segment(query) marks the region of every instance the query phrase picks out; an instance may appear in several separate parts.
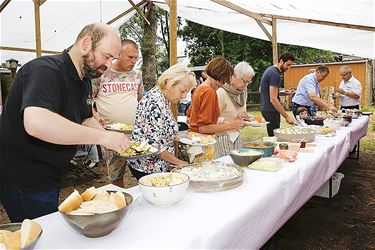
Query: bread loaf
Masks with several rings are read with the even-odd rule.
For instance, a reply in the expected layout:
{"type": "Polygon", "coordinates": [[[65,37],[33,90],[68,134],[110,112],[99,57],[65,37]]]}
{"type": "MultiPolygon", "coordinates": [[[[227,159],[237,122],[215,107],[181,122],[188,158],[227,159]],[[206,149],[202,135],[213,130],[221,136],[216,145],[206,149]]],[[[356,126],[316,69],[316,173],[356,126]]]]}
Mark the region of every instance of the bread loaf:
{"type": "Polygon", "coordinates": [[[81,194],[81,196],[83,200],[83,201],[87,201],[92,200],[97,193],[97,191],[95,187],[91,187],[87,189],[86,190],[86,191],[81,194]]]}
{"type": "Polygon", "coordinates": [[[118,191],[116,193],[112,192],[110,195],[109,201],[110,200],[112,202],[120,209],[127,206],[126,201],[123,193],[118,191]]]}
{"type": "Polygon", "coordinates": [[[21,229],[21,248],[23,248],[30,244],[33,241],[38,237],[42,230],[39,224],[32,220],[26,219],[22,222],[21,229]]]}
{"type": "Polygon", "coordinates": [[[81,203],[83,202],[82,198],[76,189],[74,192],[67,197],[64,201],[58,208],[60,212],[64,212],[66,213],[76,209],[80,207],[81,203]]]}

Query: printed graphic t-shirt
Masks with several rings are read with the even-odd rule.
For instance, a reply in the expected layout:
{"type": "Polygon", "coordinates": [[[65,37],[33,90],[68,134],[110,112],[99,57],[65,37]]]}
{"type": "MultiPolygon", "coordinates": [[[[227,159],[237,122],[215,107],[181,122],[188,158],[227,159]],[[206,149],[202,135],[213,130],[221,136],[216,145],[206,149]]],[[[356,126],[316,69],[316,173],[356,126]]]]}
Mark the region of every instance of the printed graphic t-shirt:
{"type": "Polygon", "coordinates": [[[109,69],[104,72],[102,76],[93,83],[99,86],[99,91],[96,97],[96,104],[99,115],[105,119],[107,124],[110,123],[123,123],[131,125],[133,124],[138,103],[137,98],[138,93],[143,93],[143,87],[141,72],[134,70],[126,72],[117,72],[111,69],[109,69]]]}

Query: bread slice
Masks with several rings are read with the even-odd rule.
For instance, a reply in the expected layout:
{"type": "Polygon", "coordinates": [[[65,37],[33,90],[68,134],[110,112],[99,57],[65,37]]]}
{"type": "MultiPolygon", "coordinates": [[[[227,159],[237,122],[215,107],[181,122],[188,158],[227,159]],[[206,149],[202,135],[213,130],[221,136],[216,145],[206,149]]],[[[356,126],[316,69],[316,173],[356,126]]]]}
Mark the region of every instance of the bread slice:
{"type": "Polygon", "coordinates": [[[109,201],[110,200],[112,202],[120,209],[127,206],[124,194],[122,192],[118,191],[116,193],[112,192],[110,195],[109,201]]]}
{"type": "Polygon", "coordinates": [[[41,226],[36,222],[32,220],[28,219],[26,219],[22,222],[21,229],[21,248],[23,248],[30,244],[32,242],[38,237],[42,230],[41,226]]]}
{"type": "Polygon", "coordinates": [[[95,200],[100,200],[107,201],[109,200],[109,196],[110,196],[108,192],[105,190],[99,190],[96,194],[94,198],[92,199],[95,200]]]}
{"type": "Polygon", "coordinates": [[[0,236],[2,239],[4,243],[1,244],[5,245],[5,249],[14,250],[20,249],[21,248],[20,243],[20,230],[18,230],[14,232],[3,232],[1,236],[0,236]]]}
{"type": "Polygon", "coordinates": [[[72,194],[71,194],[62,202],[58,208],[60,212],[64,212],[66,213],[76,209],[80,207],[81,203],[83,202],[82,198],[77,190],[74,190],[72,194]]]}
{"type": "Polygon", "coordinates": [[[92,200],[97,193],[97,191],[95,187],[93,186],[89,188],[84,191],[81,195],[81,196],[83,200],[83,201],[87,201],[92,200]]]}

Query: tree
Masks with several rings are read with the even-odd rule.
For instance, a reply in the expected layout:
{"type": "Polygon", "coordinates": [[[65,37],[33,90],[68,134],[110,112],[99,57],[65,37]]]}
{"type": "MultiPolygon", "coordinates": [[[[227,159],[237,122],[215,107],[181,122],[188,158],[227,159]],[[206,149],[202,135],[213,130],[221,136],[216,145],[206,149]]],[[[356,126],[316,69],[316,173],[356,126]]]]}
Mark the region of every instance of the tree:
{"type": "Polygon", "coordinates": [[[151,25],[146,24],[139,15],[135,15],[125,23],[119,27],[121,38],[131,38],[140,44],[142,56],[142,71],[144,83],[147,90],[155,86],[157,77],[159,75],[169,67],[169,13],[159,8],[150,2],[146,6],[144,10],[146,16],[151,25]]]}
{"type": "MultiPolygon", "coordinates": [[[[250,90],[257,91],[259,87],[261,75],[268,66],[272,65],[272,43],[270,42],[224,31],[202,25],[189,21],[186,24],[179,33],[186,43],[186,51],[190,59],[191,65],[196,66],[205,65],[211,59],[216,56],[220,55],[225,57],[234,65],[241,61],[247,61],[254,69],[256,73],[253,82],[250,86],[250,90]]],[[[326,62],[334,61],[334,53],[332,52],[298,46],[281,44],[279,51],[289,51],[295,55],[297,63],[303,63],[326,62]]]]}

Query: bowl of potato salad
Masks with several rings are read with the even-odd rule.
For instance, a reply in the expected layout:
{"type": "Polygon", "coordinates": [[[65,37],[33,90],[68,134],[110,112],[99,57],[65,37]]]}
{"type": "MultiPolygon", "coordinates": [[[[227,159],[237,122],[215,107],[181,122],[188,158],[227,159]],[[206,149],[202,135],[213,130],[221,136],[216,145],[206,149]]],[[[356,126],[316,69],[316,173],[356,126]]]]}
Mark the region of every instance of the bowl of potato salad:
{"type": "Polygon", "coordinates": [[[140,178],[138,183],[144,198],[149,202],[157,206],[163,207],[167,207],[171,206],[181,200],[185,195],[188,189],[189,185],[189,177],[185,174],[173,172],[169,172],[165,173],[156,173],[144,176],[140,178]]]}

